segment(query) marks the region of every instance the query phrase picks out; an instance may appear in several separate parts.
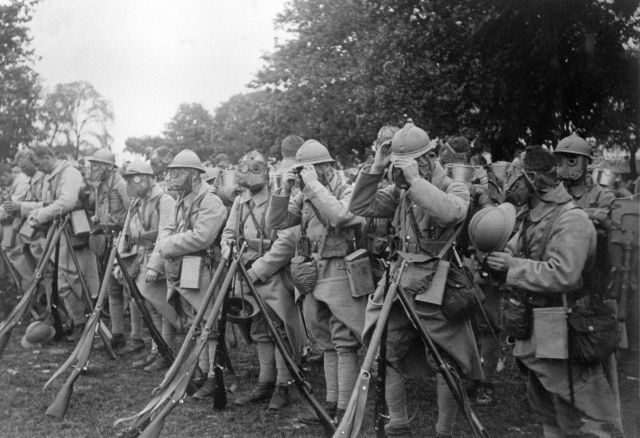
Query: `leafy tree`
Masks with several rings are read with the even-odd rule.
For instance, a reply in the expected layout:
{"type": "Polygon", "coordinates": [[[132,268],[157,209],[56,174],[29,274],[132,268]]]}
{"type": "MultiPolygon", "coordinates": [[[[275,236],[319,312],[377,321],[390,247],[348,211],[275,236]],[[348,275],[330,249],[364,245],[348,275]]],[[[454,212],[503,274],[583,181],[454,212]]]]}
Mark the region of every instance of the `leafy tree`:
{"type": "Polygon", "coordinates": [[[211,134],[213,119],[210,113],[200,103],[183,103],[179,107],[175,115],[167,124],[164,131],[164,137],[167,145],[177,152],[183,149],[190,149],[196,152],[203,158],[207,156],[211,149],[211,134]]]}
{"type": "Polygon", "coordinates": [[[145,136],[143,137],[130,137],[125,140],[125,150],[130,152],[139,154],[144,156],[149,157],[149,152],[158,147],[162,146],[167,145],[167,141],[164,137],[158,136],[145,136]]]}
{"type": "Polygon", "coordinates": [[[26,145],[30,143],[35,134],[34,122],[36,117],[36,111],[40,90],[37,73],[32,69],[33,57],[33,51],[30,47],[30,38],[28,30],[28,25],[32,17],[34,1],[12,0],[0,4],[0,158],[4,159],[13,156],[20,145],[26,145]]]}
{"type": "Polygon", "coordinates": [[[77,159],[81,150],[85,149],[110,148],[112,140],[109,129],[114,117],[111,103],[102,97],[91,84],[85,81],[79,81],[70,83],[56,85],[54,91],[46,95],[40,111],[41,137],[49,146],[59,148],[72,153],[77,159]]]}

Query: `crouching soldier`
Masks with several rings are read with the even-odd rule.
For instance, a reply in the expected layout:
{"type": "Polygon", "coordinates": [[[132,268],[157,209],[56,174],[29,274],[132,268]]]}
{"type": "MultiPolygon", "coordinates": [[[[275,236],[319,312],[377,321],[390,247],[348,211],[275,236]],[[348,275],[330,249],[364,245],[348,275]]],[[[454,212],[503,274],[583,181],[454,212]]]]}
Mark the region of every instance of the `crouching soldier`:
{"type": "MultiPolygon", "coordinates": [[[[161,274],[155,262],[157,256],[166,259],[165,268],[168,288],[167,293],[167,301],[177,292],[194,314],[203,304],[203,300],[211,279],[211,271],[215,268],[210,249],[226,221],[226,209],[219,198],[213,193],[210,186],[201,180],[201,174],[205,172],[197,153],[190,150],[183,150],[177,154],[168,166],[170,190],[176,191],[179,195],[172,215],[167,223],[159,228],[158,237],[152,258],[154,263],[148,263],[147,281],[154,282],[153,273],[161,274]]],[[[200,359],[201,369],[209,371],[205,384],[193,396],[199,398],[212,395],[215,389],[214,359],[216,342],[214,333],[200,359]]]]}
{"type": "MultiPolygon", "coordinates": [[[[268,305],[270,315],[288,342],[289,352],[295,360],[299,361],[303,342],[302,327],[292,288],[284,283],[282,276],[288,275],[289,263],[295,251],[297,229],[291,228],[276,233],[266,225],[267,208],[270,200],[269,179],[266,160],[259,152],[253,151],[244,156],[239,163],[237,172],[239,185],[246,191],[234,200],[222,237],[222,248],[223,256],[229,253],[229,246],[233,241],[239,249],[246,242],[247,250],[242,259],[249,268],[248,273],[258,292],[268,305]]],[[[264,321],[263,315],[257,321],[253,321],[250,328],[251,339],[257,343],[260,372],[257,385],[247,394],[236,399],[234,403],[241,405],[266,399],[270,399],[268,410],[277,410],[289,404],[289,386],[291,376],[281,353],[277,350],[264,321]]],[[[244,286],[244,292],[249,290],[244,286]]]]}
{"type": "MultiPolygon", "coordinates": [[[[350,289],[344,258],[355,249],[355,227],[362,227],[362,219],[347,212],[352,187],[340,178],[333,165],[334,161],[326,147],[314,140],[307,140],[296,153],[296,165],[286,174],[283,186],[272,198],[267,217],[267,226],[280,231],[300,224],[300,237],[291,268],[293,280],[299,293],[304,294],[303,309],[307,327],[324,353],[327,411],[329,415],[339,420],[346,408],[359,371],[356,353],[360,345],[366,302],[366,296],[353,297],[350,289]],[[301,192],[290,199],[291,191],[296,181],[299,172],[301,192]],[[315,272],[313,280],[309,281],[309,266],[315,272]],[[303,270],[308,272],[304,279],[300,274],[303,270]]],[[[299,419],[305,423],[320,424],[315,416],[305,417],[299,419]]]]}
{"type": "MultiPolygon", "coordinates": [[[[123,230],[125,238],[119,251],[126,266],[117,266],[113,275],[120,283],[125,284],[121,271],[124,268],[135,283],[143,296],[156,327],[169,347],[175,348],[177,330],[180,330],[180,320],[171,302],[167,300],[167,287],[164,275],[164,260],[157,254],[152,258],[159,227],[164,227],[174,213],[175,200],[156,183],[151,166],[141,161],[134,161],[127,168],[124,174],[129,195],[134,199],[128,229],[123,230]]],[[[150,354],[133,363],[134,368],[142,368],[146,371],[154,371],[163,369],[169,365],[158,353],[157,347],[153,345],[150,354]]],[[[142,337],[142,316],[136,304],[130,299],[131,331],[131,343],[137,342],[145,346],[142,337]]]]}
{"type": "MultiPolygon", "coordinates": [[[[469,201],[469,191],[464,183],[451,180],[437,161],[426,132],[408,122],[404,127],[394,134],[392,141],[377,149],[373,165],[364,168],[356,181],[350,207],[351,213],[369,217],[393,217],[394,250],[435,256],[455,232],[455,226],[465,219],[469,201]],[[393,160],[393,184],[382,189],[377,188],[386,168],[393,160]]],[[[393,305],[388,321],[387,358],[390,364],[386,372],[386,397],[390,418],[386,431],[388,436],[411,436],[406,403],[405,375],[417,369],[424,369],[425,354],[421,339],[398,302],[393,305]]],[[[452,321],[446,317],[439,306],[416,301],[415,306],[427,331],[436,345],[445,352],[449,361],[454,361],[465,376],[474,379],[482,379],[481,365],[471,325],[468,319],[452,321]]],[[[438,417],[435,430],[439,436],[452,436],[458,406],[443,377],[438,373],[437,380],[438,417]]],[[[383,288],[379,287],[367,307],[367,322],[381,310],[383,288]]],[[[370,324],[365,327],[365,341],[373,330],[370,324]]]]}
{"type": "Polygon", "coordinates": [[[512,311],[510,306],[504,308],[504,330],[516,338],[514,355],[526,369],[528,398],[532,408],[542,416],[544,437],[582,436],[619,437],[622,433],[616,368],[613,354],[593,363],[585,363],[575,359],[566,359],[570,354],[558,345],[568,346],[569,353],[573,350],[567,338],[560,335],[566,332],[567,317],[565,307],[568,303],[575,311],[585,302],[596,303],[598,291],[592,290],[583,275],[592,270],[596,246],[596,232],[586,213],[577,207],[569,193],[556,179],[556,157],[540,148],[526,152],[521,177],[529,191],[522,194],[524,218],[519,230],[508,244],[505,252],[492,252],[488,258],[488,265],[493,270],[506,273],[505,284],[517,298],[508,299],[512,303],[525,302],[533,309],[534,318],[515,318],[528,312],[512,311]],[[544,321],[534,315],[543,315],[541,311],[548,315],[544,321]],[[558,318],[548,319],[555,312],[558,318]],[[536,332],[535,343],[531,333],[536,332]],[[545,329],[536,330],[537,326],[545,329]]]}

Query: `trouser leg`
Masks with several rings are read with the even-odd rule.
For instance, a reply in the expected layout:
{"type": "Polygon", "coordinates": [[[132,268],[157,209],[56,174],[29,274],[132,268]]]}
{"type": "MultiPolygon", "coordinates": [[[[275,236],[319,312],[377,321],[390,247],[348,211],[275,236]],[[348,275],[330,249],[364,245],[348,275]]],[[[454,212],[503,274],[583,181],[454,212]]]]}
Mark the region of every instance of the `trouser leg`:
{"type": "Polygon", "coordinates": [[[338,390],[339,386],[338,381],[338,356],[336,350],[331,350],[327,351],[324,351],[324,370],[326,386],[326,402],[337,403],[338,399],[338,390]]]}
{"type": "Polygon", "coordinates": [[[259,364],[260,365],[258,381],[260,383],[271,383],[276,381],[275,347],[273,342],[258,342],[257,345],[259,364]]]}
{"type": "Polygon", "coordinates": [[[68,313],[72,319],[75,326],[85,323],[86,319],[85,314],[85,304],[81,299],[77,297],[75,293],[70,289],[59,290],[59,294],[63,301],[68,313]]]}
{"type": "Polygon", "coordinates": [[[458,409],[456,401],[452,393],[441,374],[437,374],[437,392],[438,414],[438,418],[436,424],[436,432],[442,435],[448,436],[452,436],[458,409]]]}
{"type": "Polygon", "coordinates": [[[357,379],[359,370],[356,351],[348,350],[337,350],[338,368],[338,394],[337,409],[346,409],[350,399],[353,388],[357,379]]]}
{"type": "Polygon", "coordinates": [[[389,423],[390,426],[406,426],[409,422],[406,403],[406,396],[405,379],[403,375],[391,367],[387,366],[386,370],[385,391],[385,397],[387,404],[390,418],[389,423]]]}
{"type": "Polygon", "coordinates": [[[109,282],[108,296],[109,304],[109,309],[111,321],[112,334],[124,334],[124,299],[122,285],[113,278],[111,278],[109,282]]]}

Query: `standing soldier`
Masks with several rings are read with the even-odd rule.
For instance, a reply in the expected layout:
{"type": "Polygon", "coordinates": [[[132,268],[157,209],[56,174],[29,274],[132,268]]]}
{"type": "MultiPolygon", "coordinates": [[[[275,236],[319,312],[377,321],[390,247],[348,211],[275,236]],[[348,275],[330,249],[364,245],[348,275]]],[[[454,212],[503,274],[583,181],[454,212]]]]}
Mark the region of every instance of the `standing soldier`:
{"type": "MultiPolygon", "coordinates": [[[[427,133],[411,123],[407,124],[395,134],[391,143],[377,149],[373,165],[363,168],[356,182],[350,208],[352,213],[368,217],[392,217],[397,250],[435,256],[454,233],[455,226],[465,219],[469,201],[469,190],[464,183],[453,181],[447,177],[443,168],[436,160],[427,133]],[[377,189],[386,167],[393,161],[393,184],[383,189],[377,189]]],[[[386,368],[386,397],[390,418],[387,428],[387,436],[411,436],[406,403],[405,375],[411,365],[409,352],[423,351],[421,339],[397,302],[393,307],[388,320],[387,359],[391,365],[386,368]]],[[[474,379],[482,379],[482,372],[475,340],[469,320],[449,321],[439,307],[431,304],[416,302],[416,307],[426,328],[436,345],[455,361],[465,376],[474,379]]],[[[439,436],[451,436],[458,408],[454,398],[443,377],[438,373],[437,380],[438,418],[435,429],[439,436]]],[[[367,319],[380,311],[382,296],[374,296],[367,308],[367,319]]]]}
{"type": "MultiPolygon", "coordinates": [[[[352,187],[339,177],[333,166],[334,161],[326,147],[315,140],[307,140],[297,152],[295,169],[299,172],[301,192],[290,199],[292,189],[296,181],[296,174],[293,169],[287,173],[283,187],[272,197],[267,217],[267,226],[280,231],[300,224],[300,240],[295,255],[313,258],[317,264],[317,282],[306,290],[298,286],[298,292],[305,294],[303,304],[304,318],[313,337],[324,352],[324,369],[326,385],[327,413],[339,420],[346,408],[359,371],[356,352],[359,348],[363,328],[366,296],[352,297],[345,267],[344,257],[355,250],[355,228],[362,227],[362,219],[348,212],[348,208],[352,187]]],[[[319,424],[319,419],[312,417],[300,417],[301,421],[312,424],[319,424]]],[[[294,284],[299,280],[292,265],[292,273],[294,284]]]]}
{"type": "MultiPolygon", "coordinates": [[[[240,186],[246,189],[244,193],[235,199],[222,236],[223,254],[229,253],[230,242],[234,242],[238,248],[247,243],[247,251],[243,256],[243,261],[250,266],[248,273],[258,292],[268,304],[271,318],[275,318],[284,338],[288,341],[289,350],[293,357],[299,360],[302,346],[302,329],[297,307],[295,303],[293,290],[288,288],[282,278],[294,253],[297,234],[293,228],[277,232],[270,229],[265,223],[270,197],[266,159],[259,153],[254,150],[243,157],[238,166],[238,178],[240,186]]],[[[281,353],[276,349],[263,317],[253,322],[250,328],[251,339],[257,344],[260,373],[257,384],[250,393],[235,400],[235,404],[242,405],[270,398],[268,410],[278,410],[290,403],[288,388],[291,376],[281,353]]]]}
{"type": "Polygon", "coordinates": [[[273,177],[275,181],[274,187],[271,188],[274,190],[280,188],[286,175],[290,168],[296,164],[295,157],[297,152],[304,142],[304,141],[299,135],[289,135],[282,141],[280,149],[281,151],[282,159],[274,173],[273,177]]]}
{"type": "Polygon", "coordinates": [[[3,250],[12,249],[15,244],[15,236],[18,231],[15,219],[19,217],[19,211],[10,208],[12,204],[6,204],[7,203],[23,201],[29,190],[29,179],[25,174],[21,172],[14,174],[10,165],[4,163],[0,163],[0,186],[4,188],[4,197],[2,206],[0,206],[0,222],[2,230],[2,235],[1,244],[3,250]],[[5,205],[10,209],[5,208],[5,205]]]}
{"type": "MultiPolygon", "coordinates": [[[[126,237],[119,251],[126,264],[125,268],[146,300],[155,325],[169,347],[174,347],[177,332],[180,328],[180,321],[175,309],[166,298],[167,285],[164,276],[164,260],[156,258],[153,265],[149,267],[159,228],[169,222],[175,207],[175,200],[162,190],[156,182],[151,166],[141,161],[134,161],[127,168],[124,174],[129,194],[133,197],[134,204],[128,229],[123,231],[126,237]],[[152,272],[149,276],[151,281],[146,281],[150,268],[152,272]]],[[[159,354],[154,344],[150,354],[133,363],[134,368],[142,368],[146,371],[156,371],[168,366],[159,354]]],[[[130,300],[131,325],[131,339],[138,339],[142,342],[142,316],[135,303],[130,300]]],[[[117,266],[113,275],[120,283],[124,283],[121,271],[122,267],[117,266]]]]}
{"type": "MultiPolygon", "coordinates": [[[[10,201],[6,201],[2,206],[8,213],[16,215],[16,219],[13,224],[19,229],[21,225],[26,219],[31,211],[38,206],[38,202],[41,202],[43,198],[43,187],[44,175],[36,166],[36,159],[35,155],[31,149],[26,149],[19,151],[16,155],[16,161],[21,170],[28,178],[29,187],[26,195],[23,200],[18,202],[10,201]]],[[[37,262],[42,254],[44,241],[44,235],[41,233],[36,233],[31,236],[17,235],[17,243],[15,247],[9,254],[9,258],[19,274],[24,285],[31,279],[37,262]]],[[[50,283],[46,281],[44,282],[45,288],[50,283]]]]}
{"type": "MultiPolygon", "coordinates": [[[[523,171],[520,178],[524,179],[529,190],[527,199],[524,205],[525,217],[520,229],[508,244],[506,252],[494,252],[488,256],[488,265],[493,270],[506,273],[506,285],[521,297],[526,296],[526,302],[538,308],[564,306],[563,294],[568,294],[569,305],[582,298],[593,299],[582,276],[592,266],[596,245],[596,233],[586,214],[577,207],[563,185],[557,183],[555,156],[541,149],[527,150],[523,163],[523,171]]],[[[588,365],[578,362],[537,353],[530,333],[518,336],[513,355],[526,367],[528,399],[533,409],[543,416],[544,437],[579,436],[595,436],[602,437],[621,436],[621,419],[614,360],[612,354],[607,362],[588,365]]],[[[550,340],[536,339],[535,344],[541,349],[558,344],[557,331],[549,331],[552,335],[550,340]]],[[[564,314],[561,323],[566,324],[564,314]]]]}
{"type": "MultiPolygon", "coordinates": [[[[39,170],[45,174],[45,190],[42,202],[37,203],[37,207],[32,210],[28,218],[29,224],[33,227],[37,227],[47,224],[56,217],[70,212],[79,206],[79,195],[84,185],[81,173],[67,161],[57,159],[52,149],[45,146],[37,146],[34,150],[39,170]]],[[[66,338],[70,342],[77,342],[82,334],[85,322],[85,304],[82,298],[82,288],[77,270],[72,258],[70,251],[75,251],[92,296],[97,295],[99,286],[98,270],[95,256],[89,247],[88,242],[77,238],[74,247],[69,247],[63,238],[60,243],[58,274],[58,282],[59,294],[63,299],[68,312],[74,322],[74,331],[66,338]]]]}
{"type": "MultiPolygon", "coordinates": [[[[148,265],[146,280],[151,283],[156,280],[161,272],[156,269],[160,262],[158,256],[166,260],[165,269],[168,287],[167,299],[171,299],[176,292],[196,311],[202,306],[204,296],[211,278],[211,270],[215,268],[210,249],[226,221],[226,209],[219,198],[213,193],[210,186],[201,180],[201,175],[204,171],[201,161],[195,152],[185,149],[178,153],[168,167],[170,188],[179,194],[174,211],[170,219],[164,226],[160,227],[154,252],[148,265]]],[[[214,335],[208,343],[208,351],[204,351],[200,362],[201,368],[209,371],[207,381],[193,396],[199,398],[212,395],[215,389],[215,351],[216,341],[214,335]]]]}
{"type": "MultiPolygon", "coordinates": [[[[92,247],[99,261],[103,260],[105,251],[113,242],[114,233],[122,228],[130,204],[130,200],[125,181],[117,170],[114,153],[107,149],[98,149],[88,160],[90,164],[90,170],[89,181],[94,189],[93,196],[95,203],[95,214],[93,220],[96,225],[91,237],[92,247]]],[[[144,349],[144,344],[140,332],[134,333],[133,323],[129,346],[126,343],[124,332],[124,293],[123,286],[114,278],[112,273],[103,273],[112,276],[109,282],[109,304],[112,333],[111,347],[122,354],[129,354],[144,349]]]]}
{"type": "Polygon", "coordinates": [[[558,163],[557,170],[559,179],[563,182],[571,196],[579,207],[586,210],[604,207],[609,208],[615,197],[609,190],[592,181],[591,177],[588,172],[588,167],[592,159],[591,148],[587,142],[576,134],[573,134],[562,139],[556,147],[554,155],[555,155],[558,163]]]}

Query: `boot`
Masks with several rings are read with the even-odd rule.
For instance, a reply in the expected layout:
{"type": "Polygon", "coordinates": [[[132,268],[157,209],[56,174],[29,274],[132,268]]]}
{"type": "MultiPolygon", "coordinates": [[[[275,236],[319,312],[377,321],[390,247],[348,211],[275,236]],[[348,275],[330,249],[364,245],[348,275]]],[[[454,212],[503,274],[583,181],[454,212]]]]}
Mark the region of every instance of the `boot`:
{"type": "Polygon", "coordinates": [[[145,348],[145,344],[143,340],[139,339],[130,339],[128,343],[122,348],[117,351],[118,355],[128,355],[139,352],[145,348]]]}
{"type": "Polygon", "coordinates": [[[237,405],[245,405],[249,403],[260,401],[271,397],[274,392],[275,384],[274,382],[258,382],[256,386],[253,388],[249,394],[246,394],[235,399],[234,402],[237,405]]]}
{"type": "Polygon", "coordinates": [[[144,357],[137,360],[132,363],[132,367],[136,369],[140,369],[144,368],[154,362],[158,355],[158,354],[157,350],[156,352],[152,352],[144,357]]]}
{"type": "Polygon", "coordinates": [[[412,438],[413,436],[411,430],[408,425],[389,425],[385,426],[386,437],[401,438],[412,438]]]}
{"type": "Polygon", "coordinates": [[[82,335],[85,327],[85,326],[84,322],[80,324],[76,325],[71,333],[65,338],[68,343],[77,343],[82,335]]]}
{"type": "Polygon", "coordinates": [[[274,390],[267,408],[269,410],[275,411],[280,409],[290,404],[291,400],[289,394],[289,385],[279,385],[274,390]]]}
{"type": "MultiPolygon", "coordinates": [[[[310,425],[321,425],[320,418],[319,420],[315,412],[311,412],[304,414],[300,415],[297,419],[302,423],[310,425]]],[[[336,414],[337,408],[337,402],[326,402],[324,407],[326,411],[330,418],[334,418],[336,414]]]]}
{"type": "Polygon", "coordinates": [[[155,359],[152,363],[142,369],[146,372],[154,372],[163,370],[168,368],[169,364],[167,362],[162,356],[158,355],[157,355],[155,359]]]}
{"type": "Polygon", "coordinates": [[[114,333],[112,336],[111,343],[111,347],[114,351],[123,347],[126,345],[126,341],[125,336],[123,333],[114,333]]]}
{"type": "Polygon", "coordinates": [[[213,396],[216,386],[215,377],[207,377],[204,383],[192,396],[193,398],[198,400],[213,396]]]}

